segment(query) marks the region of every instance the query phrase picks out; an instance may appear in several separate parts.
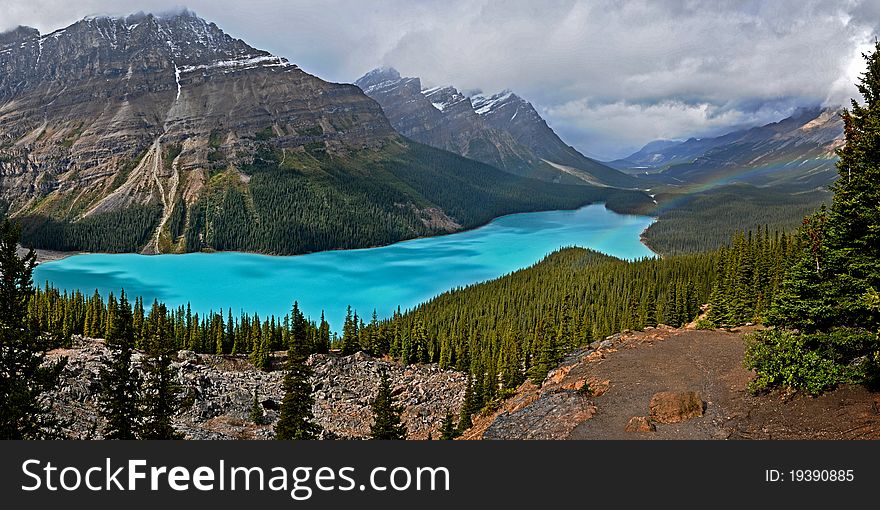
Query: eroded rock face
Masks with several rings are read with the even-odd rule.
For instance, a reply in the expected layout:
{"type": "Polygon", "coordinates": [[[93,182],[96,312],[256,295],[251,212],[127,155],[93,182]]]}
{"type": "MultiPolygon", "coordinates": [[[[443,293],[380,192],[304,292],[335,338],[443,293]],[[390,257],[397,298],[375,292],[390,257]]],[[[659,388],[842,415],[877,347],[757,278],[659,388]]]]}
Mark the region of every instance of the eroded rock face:
{"type": "Polygon", "coordinates": [[[370,72],[354,82],[369,96],[378,102],[391,123],[398,132],[421,143],[453,152],[517,174],[529,175],[531,169],[541,164],[541,160],[525,147],[514,140],[509,134],[491,127],[475,110],[469,98],[453,87],[448,86],[423,89],[420,79],[416,77],[402,77],[394,68],[380,68],[370,72]]]}
{"type": "Polygon", "coordinates": [[[542,392],[538,398],[526,407],[509,413],[505,412],[498,415],[484,433],[481,439],[564,439],[576,425],[591,418],[597,410],[587,396],[577,391],[560,389],[548,392],[542,392]]]}
{"type": "Polygon", "coordinates": [[[257,141],[271,139],[274,149],[298,150],[317,144],[330,153],[381,146],[398,137],[378,106],[353,85],[328,83],[308,74],[286,60],[254,48],[186,10],[178,15],[159,16],[139,14],[125,18],[91,17],[45,36],[26,26],[0,35],[0,199],[7,201],[13,214],[38,214],[67,220],[125,208],[133,204],[191,202],[198,196],[212,170],[234,168],[254,157],[257,141]]]}
{"type": "MultiPolygon", "coordinates": [[[[313,410],[316,422],[324,428],[323,437],[329,439],[363,439],[368,437],[372,416],[370,406],[378,386],[380,369],[388,370],[398,402],[404,406],[403,418],[411,439],[424,439],[430,434],[436,438],[447,408],[457,413],[463,401],[466,377],[462,373],[440,369],[435,365],[403,366],[359,353],[350,356],[312,355],[308,362],[314,368],[315,404],[313,410]]],[[[271,439],[283,393],[282,389],[283,371],[263,372],[254,370],[246,357],[203,355],[181,350],[172,366],[182,391],[184,405],[175,419],[175,427],[189,439],[271,439]],[[251,422],[250,413],[254,392],[263,409],[263,425],[251,422]]],[[[100,341],[77,338],[75,348],[53,351],[51,357],[68,356],[69,361],[64,371],[60,388],[52,396],[57,411],[72,422],[67,432],[72,439],[100,438],[104,423],[97,411],[98,397],[103,385],[99,377],[100,359],[107,351],[100,341]]],[[[138,369],[144,357],[138,352],[133,359],[133,365],[138,369]]]]}
{"type": "Polygon", "coordinates": [[[699,394],[692,391],[686,392],[660,392],[653,395],[649,404],[650,415],[651,419],[659,423],[669,424],[670,423],[676,423],[703,416],[705,404],[699,394]]]}

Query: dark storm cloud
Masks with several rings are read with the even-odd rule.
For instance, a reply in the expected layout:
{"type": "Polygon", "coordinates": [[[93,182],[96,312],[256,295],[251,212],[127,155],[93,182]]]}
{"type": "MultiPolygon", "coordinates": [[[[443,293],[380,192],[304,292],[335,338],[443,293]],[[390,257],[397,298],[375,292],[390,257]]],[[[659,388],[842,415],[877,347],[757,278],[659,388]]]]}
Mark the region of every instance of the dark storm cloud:
{"type": "MultiPolygon", "coordinates": [[[[840,104],[856,93],[852,84],[863,67],[859,53],[868,50],[880,24],[880,1],[711,1],[689,0],[646,1],[557,1],[477,0],[355,2],[339,0],[311,1],[260,0],[247,2],[189,0],[186,5],[237,37],[286,57],[325,79],[349,82],[376,65],[394,65],[404,74],[421,76],[426,84],[452,83],[465,90],[480,89],[489,92],[509,87],[530,100],[568,141],[589,154],[614,158],[652,139],[716,134],[732,128],[779,120],[797,106],[809,104],[840,104]]],[[[73,3],[66,0],[0,1],[0,30],[24,23],[48,32],[89,14],[164,10],[178,6],[181,0],[86,0],[73,3]]]]}

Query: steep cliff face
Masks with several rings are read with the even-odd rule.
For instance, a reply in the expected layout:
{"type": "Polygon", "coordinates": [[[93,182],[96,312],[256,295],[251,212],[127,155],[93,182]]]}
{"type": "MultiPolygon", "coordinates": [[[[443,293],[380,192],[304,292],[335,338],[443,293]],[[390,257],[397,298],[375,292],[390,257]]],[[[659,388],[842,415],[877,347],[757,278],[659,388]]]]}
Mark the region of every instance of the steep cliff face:
{"type": "Polygon", "coordinates": [[[509,134],[492,128],[475,112],[470,99],[453,87],[447,86],[423,89],[419,78],[403,77],[393,68],[381,68],[372,71],[354,82],[380,104],[395,129],[402,134],[421,143],[446,150],[508,171],[515,174],[569,182],[577,184],[579,180],[569,178],[563,179],[529,150],[517,143],[509,134]]]}
{"type": "MultiPolygon", "coordinates": [[[[503,214],[578,206],[608,199],[614,190],[562,185],[522,178],[476,161],[401,138],[376,102],[354,85],[328,83],[299,69],[296,65],[229,36],[216,26],[186,11],[172,15],[137,14],[126,18],[88,18],[48,35],[23,27],[0,35],[0,205],[23,223],[23,243],[31,247],[58,250],[161,253],[212,250],[232,250],[284,254],[373,246],[476,226],[503,214]]],[[[481,120],[465,97],[457,104],[448,103],[452,121],[435,126],[455,151],[482,160],[517,159],[510,135],[466,127],[481,120]]],[[[443,115],[421,91],[417,80],[400,87],[416,101],[428,101],[428,115],[443,115]]],[[[556,182],[586,183],[539,161],[542,170],[565,177],[556,182]]],[[[458,92],[450,91],[437,101],[453,101],[458,92]]],[[[412,124],[433,126],[427,117],[412,124]]]]}
{"type": "Polygon", "coordinates": [[[638,187],[638,182],[633,178],[585,157],[562,141],[528,102],[509,92],[489,97],[478,95],[470,97],[450,85],[423,89],[419,78],[403,77],[394,68],[381,68],[371,71],[354,82],[380,104],[391,123],[398,132],[419,142],[456,153],[516,174],[555,182],[624,187],[638,187]]]}
{"type": "Polygon", "coordinates": [[[384,146],[397,138],[378,105],[354,86],[328,83],[306,73],[284,59],[253,48],[189,12],[171,16],[137,15],[126,18],[89,18],[46,36],[25,27],[0,35],[0,195],[14,215],[43,215],[58,219],[75,220],[137,204],[158,204],[162,209],[162,222],[169,220],[176,202],[193,203],[213,171],[236,169],[253,158],[257,141],[271,139],[275,149],[296,151],[308,146],[331,154],[384,146]]]}
{"type": "Polygon", "coordinates": [[[508,133],[515,141],[528,149],[538,158],[561,172],[578,176],[594,183],[620,187],[641,187],[640,183],[633,178],[583,155],[573,147],[565,143],[552,129],[531,103],[508,90],[492,95],[477,95],[472,98],[474,109],[492,128],[508,133]]]}

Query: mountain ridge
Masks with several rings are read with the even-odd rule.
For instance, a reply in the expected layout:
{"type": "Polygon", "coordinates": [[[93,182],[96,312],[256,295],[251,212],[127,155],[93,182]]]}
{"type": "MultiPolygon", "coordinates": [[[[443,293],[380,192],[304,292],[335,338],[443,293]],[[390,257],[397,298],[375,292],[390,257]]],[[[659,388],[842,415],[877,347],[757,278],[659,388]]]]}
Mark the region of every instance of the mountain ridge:
{"type": "Polygon", "coordinates": [[[424,147],[397,134],[378,104],[354,85],[330,83],[303,71],[293,63],[232,37],[188,10],[177,14],[87,18],[44,36],[35,29],[19,28],[0,36],[0,203],[24,225],[24,241],[36,248],[79,251],[140,251],[144,253],[175,253],[206,250],[232,250],[287,254],[330,249],[374,246],[414,237],[444,233],[485,223],[494,215],[554,208],[571,208],[608,198],[612,192],[537,184],[453,154],[424,147]]]}
{"type": "Polygon", "coordinates": [[[498,167],[515,174],[557,182],[632,188],[640,187],[638,181],[581,154],[561,140],[529,102],[508,91],[489,97],[478,94],[469,96],[450,85],[423,88],[419,77],[402,77],[394,67],[383,67],[370,71],[354,82],[369,96],[378,102],[396,130],[402,134],[422,143],[447,150],[498,167]],[[508,113],[511,107],[516,109],[513,114],[508,113]]]}
{"type": "Polygon", "coordinates": [[[843,142],[843,124],[837,108],[821,107],[799,108],[790,116],[777,122],[735,131],[715,137],[693,138],[678,142],[670,141],[653,141],[628,157],[606,163],[630,174],[646,175],[673,185],[714,183],[746,183],[761,186],[782,186],[788,189],[801,191],[827,187],[836,177],[836,150],[843,142]]]}

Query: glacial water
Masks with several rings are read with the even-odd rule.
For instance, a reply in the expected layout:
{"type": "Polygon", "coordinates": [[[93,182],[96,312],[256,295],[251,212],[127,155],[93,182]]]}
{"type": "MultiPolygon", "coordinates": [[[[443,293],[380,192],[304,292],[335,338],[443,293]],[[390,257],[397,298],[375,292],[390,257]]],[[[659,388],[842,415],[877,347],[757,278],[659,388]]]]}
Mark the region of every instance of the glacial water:
{"type": "Polygon", "coordinates": [[[586,247],[621,258],[630,259],[653,256],[652,252],[639,241],[640,233],[653,222],[651,217],[615,214],[601,205],[590,205],[574,211],[554,211],[517,214],[499,218],[478,229],[443,236],[410,240],[379,248],[330,251],[283,257],[229,252],[225,253],[146,256],[131,254],[84,254],[38,265],[33,279],[38,286],[48,282],[59,289],[78,290],[90,294],[96,289],[104,296],[124,288],[130,299],[139,294],[148,304],[157,299],[173,307],[190,302],[194,313],[231,308],[236,316],[242,311],[283,317],[296,299],[304,313],[317,320],[323,310],[334,329],[339,329],[348,304],[367,320],[374,308],[381,317],[390,316],[399,305],[404,310],[449,289],[495,278],[535,263],[554,250],[568,246],[586,247]]]}

